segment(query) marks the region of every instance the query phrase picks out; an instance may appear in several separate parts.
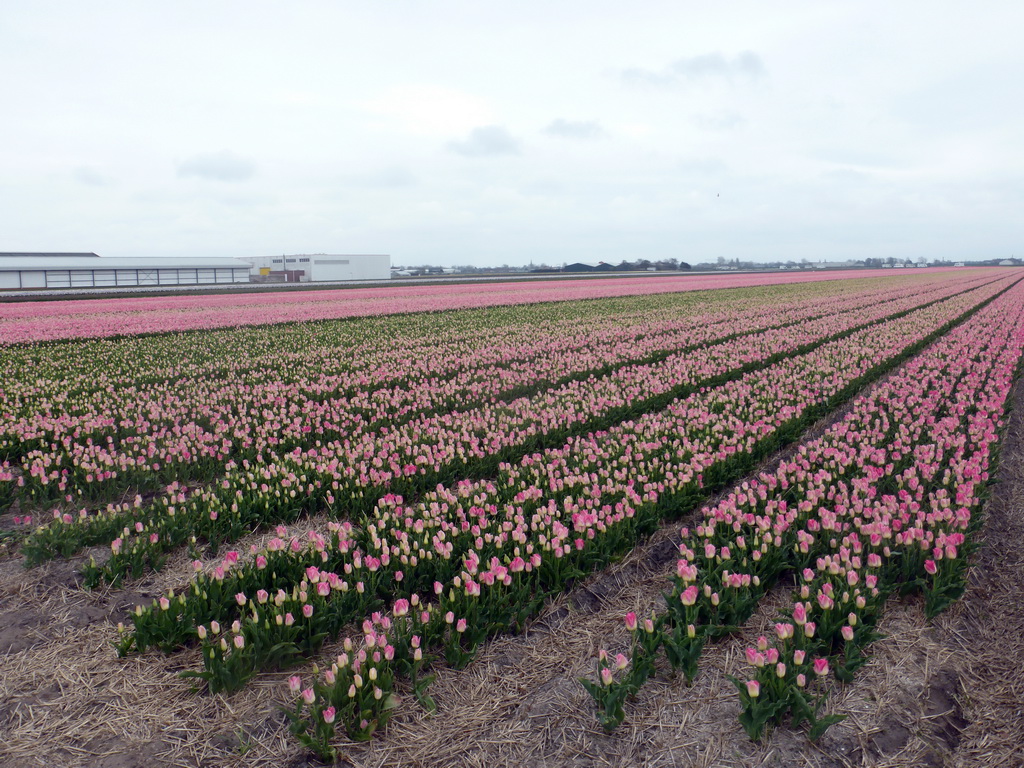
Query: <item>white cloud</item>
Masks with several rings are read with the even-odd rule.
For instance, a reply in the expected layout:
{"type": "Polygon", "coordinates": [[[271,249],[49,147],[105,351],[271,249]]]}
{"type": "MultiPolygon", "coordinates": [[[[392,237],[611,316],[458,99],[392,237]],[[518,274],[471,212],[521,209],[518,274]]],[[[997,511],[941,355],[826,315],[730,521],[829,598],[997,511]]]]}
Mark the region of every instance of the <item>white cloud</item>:
{"type": "Polygon", "coordinates": [[[492,111],[484,100],[457,89],[432,85],[422,86],[403,86],[389,89],[369,100],[360,102],[359,106],[368,113],[395,121],[404,130],[414,134],[448,135],[465,132],[476,126],[493,122],[492,111]]]}
{"type": "Polygon", "coordinates": [[[192,176],[215,181],[232,182],[244,181],[252,177],[255,171],[255,166],[252,161],[225,150],[215,153],[194,155],[178,165],[177,171],[178,177],[188,177],[192,176]]]}
{"type": "Polygon", "coordinates": [[[603,137],[607,134],[597,121],[571,121],[559,118],[550,123],[544,130],[546,134],[557,137],[575,139],[591,139],[603,137]]]}
{"type": "Polygon", "coordinates": [[[100,187],[109,185],[111,181],[108,177],[95,168],[90,166],[80,166],[75,168],[72,175],[75,180],[87,186],[100,187]]]}
{"type": "Polygon", "coordinates": [[[651,70],[638,67],[625,68],[621,73],[622,79],[628,84],[638,84],[660,86],[672,86],[688,82],[721,80],[730,83],[738,80],[753,81],[766,75],[766,70],[760,56],[750,51],[744,51],[730,58],[719,52],[714,52],[691,57],[681,58],[658,70],[651,70]]]}
{"type": "Polygon", "coordinates": [[[736,77],[759,78],[765,74],[765,68],[759,56],[749,51],[745,51],[730,59],[717,52],[678,60],[671,65],[671,71],[678,75],[692,78],[709,77],[722,77],[729,79],[736,77]]]}
{"type": "Polygon", "coordinates": [[[508,5],[442,0],[442,4],[300,3],[284,12],[271,0],[250,0],[243,15],[228,5],[186,0],[165,7],[128,2],[109,18],[74,0],[8,4],[0,28],[0,69],[19,75],[0,80],[0,103],[18,119],[5,121],[0,149],[0,231],[22,250],[91,250],[106,255],[240,255],[301,249],[392,252],[397,262],[516,263],[671,255],[688,260],[829,253],[976,257],[1022,239],[1019,210],[1024,188],[1024,110],[1012,96],[1010,73],[1024,71],[1024,3],[996,0],[981,14],[953,12],[954,0],[838,3],[789,0],[780,7],[744,0],[737,4],[640,3],[629,9],[588,0],[508,5]]]}
{"type": "Polygon", "coordinates": [[[747,121],[743,116],[738,113],[728,110],[723,110],[710,114],[699,114],[693,116],[693,121],[696,126],[705,130],[712,131],[727,131],[736,129],[745,125],[747,121]]]}
{"type": "Polygon", "coordinates": [[[480,157],[504,155],[516,155],[520,154],[519,142],[503,127],[495,125],[474,128],[464,140],[448,142],[447,147],[453,152],[468,157],[480,157]]]}

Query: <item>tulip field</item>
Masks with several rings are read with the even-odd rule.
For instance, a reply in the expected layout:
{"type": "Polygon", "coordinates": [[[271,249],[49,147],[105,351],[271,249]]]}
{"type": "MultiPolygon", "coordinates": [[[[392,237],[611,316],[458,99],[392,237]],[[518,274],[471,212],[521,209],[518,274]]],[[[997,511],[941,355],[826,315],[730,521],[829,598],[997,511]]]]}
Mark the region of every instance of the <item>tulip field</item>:
{"type": "MultiPolygon", "coordinates": [[[[1014,388],[1024,351],[1024,275],[1012,268],[785,276],[676,277],[427,288],[0,304],[0,614],[1,765],[390,765],[853,765],[942,764],[936,734],[964,706],[934,707],[937,638],[963,614],[993,486],[1000,474],[1014,388]],[[925,715],[894,742],[885,704],[907,690],[925,715]]],[[[960,754],[964,719],[946,756],[960,754]]]]}

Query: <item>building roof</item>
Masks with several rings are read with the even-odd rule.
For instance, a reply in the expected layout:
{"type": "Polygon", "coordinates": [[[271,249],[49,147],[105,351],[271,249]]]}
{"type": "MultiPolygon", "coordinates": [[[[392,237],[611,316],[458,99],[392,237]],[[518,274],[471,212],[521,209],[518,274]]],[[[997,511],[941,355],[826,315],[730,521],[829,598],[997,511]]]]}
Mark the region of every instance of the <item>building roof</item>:
{"type": "Polygon", "coordinates": [[[98,257],[93,254],[0,254],[6,256],[18,257],[0,259],[0,271],[47,270],[65,270],[86,269],[99,270],[126,269],[221,268],[250,269],[250,264],[239,259],[223,258],[183,257],[142,257],[136,258],[98,257]]]}
{"type": "Polygon", "coordinates": [[[58,259],[77,258],[99,259],[99,256],[93,253],[0,253],[0,259],[12,258],[21,259],[28,257],[33,258],[58,259]]]}

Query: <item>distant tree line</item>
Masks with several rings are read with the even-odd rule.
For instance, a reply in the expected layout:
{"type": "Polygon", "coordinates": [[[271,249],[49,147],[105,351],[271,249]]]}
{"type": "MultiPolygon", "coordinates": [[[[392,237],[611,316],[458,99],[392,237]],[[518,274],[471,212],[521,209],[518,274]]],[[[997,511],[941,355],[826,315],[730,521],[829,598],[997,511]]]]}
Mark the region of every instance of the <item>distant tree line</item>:
{"type": "Polygon", "coordinates": [[[655,261],[640,259],[633,261],[623,260],[616,264],[601,261],[596,264],[579,262],[564,265],[560,267],[550,267],[543,265],[532,268],[530,272],[623,272],[646,271],[683,271],[690,270],[691,266],[687,263],[674,258],[655,261]]]}
{"type": "Polygon", "coordinates": [[[616,264],[607,262],[566,264],[557,266],[553,266],[543,262],[520,266],[503,265],[490,267],[482,267],[469,265],[449,267],[430,265],[408,266],[396,266],[391,269],[401,275],[418,276],[425,276],[451,274],[487,274],[532,273],[589,272],[665,271],[685,271],[691,269],[691,265],[674,258],[655,260],[640,259],[635,261],[623,260],[616,264]]]}
{"type": "Polygon", "coordinates": [[[916,264],[934,266],[950,266],[961,263],[970,266],[1005,265],[1009,263],[1020,265],[1022,260],[1014,258],[1002,259],[969,260],[958,262],[942,259],[880,257],[870,257],[842,262],[832,262],[824,261],[812,262],[807,259],[767,261],[758,262],[719,257],[714,261],[700,262],[692,265],[674,258],[657,260],[639,259],[631,261],[625,259],[618,262],[578,262],[553,266],[543,262],[519,266],[506,265],[483,267],[469,265],[449,267],[430,265],[393,267],[392,271],[401,276],[434,276],[445,275],[530,273],[672,271],[763,270],[780,269],[785,270],[810,269],[827,267],[852,268],[879,268],[899,265],[910,266],[916,264]]]}

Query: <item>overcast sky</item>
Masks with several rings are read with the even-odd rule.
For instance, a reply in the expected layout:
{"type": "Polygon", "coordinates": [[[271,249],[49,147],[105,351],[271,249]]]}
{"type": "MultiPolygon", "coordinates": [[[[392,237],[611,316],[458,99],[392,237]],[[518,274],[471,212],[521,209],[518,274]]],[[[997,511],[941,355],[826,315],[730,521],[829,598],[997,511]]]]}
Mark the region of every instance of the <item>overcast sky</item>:
{"type": "Polygon", "coordinates": [[[241,256],[312,252],[392,254],[392,264],[512,264],[634,259],[841,259],[873,256],[971,258],[1024,256],[1024,2],[1014,1],[759,2],[444,2],[269,2],[3,1],[0,20],[0,251],[94,251],[103,256],[241,256]]]}

